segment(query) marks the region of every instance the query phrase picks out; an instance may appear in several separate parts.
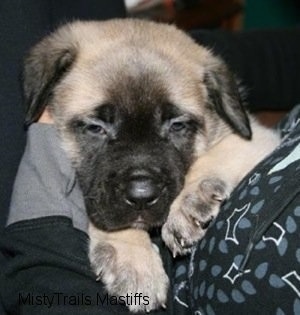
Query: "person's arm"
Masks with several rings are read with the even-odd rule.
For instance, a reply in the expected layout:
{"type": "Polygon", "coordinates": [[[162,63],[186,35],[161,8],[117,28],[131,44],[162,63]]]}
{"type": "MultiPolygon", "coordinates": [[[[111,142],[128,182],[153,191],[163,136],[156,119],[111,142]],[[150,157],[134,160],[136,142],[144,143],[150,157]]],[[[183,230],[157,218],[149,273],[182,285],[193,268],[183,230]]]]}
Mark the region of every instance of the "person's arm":
{"type": "MultiPolygon", "coordinates": [[[[43,314],[95,314],[99,315],[129,313],[128,309],[123,304],[124,299],[129,299],[126,303],[144,303],[130,292],[122,298],[108,295],[105,291],[101,282],[97,282],[95,274],[91,270],[90,263],[87,256],[89,239],[87,234],[88,220],[85,210],[82,194],[76,179],[75,172],[61,147],[57,131],[52,124],[51,118],[46,111],[37,123],[29,126],[26,149],[20,165],[15,183],[7,226],[0,238],[0,250],[4,258],[0,272],[0,298],[7,313],[28,315],[43,314]]],[[[155,313],[157,314],[171,314],[173,308],[170,301],[167,309],[155,313]]],[[[166,267],[171,275],[171,263],[166,267]]]]}
{"type": "Polygon", "coordinates": [[[0,248],[4,259],[1,267],[0,290],[1,300],[6,311],[13,314],[98,314],[117,314],[121,311],[126,311],[125,307],[113,305],[109,302],[101,284],[95,280],[95,276],[91,271],[87,255],[88,237],[86,233],[87,219],[80,190],[76,181],[74,172],[60,145],[56,129],[51,125],[40,123],[32,125],[29,129],[26,149],[20,165],[14,188],[9,217],[7,226],[0,238],[0,248]]]}

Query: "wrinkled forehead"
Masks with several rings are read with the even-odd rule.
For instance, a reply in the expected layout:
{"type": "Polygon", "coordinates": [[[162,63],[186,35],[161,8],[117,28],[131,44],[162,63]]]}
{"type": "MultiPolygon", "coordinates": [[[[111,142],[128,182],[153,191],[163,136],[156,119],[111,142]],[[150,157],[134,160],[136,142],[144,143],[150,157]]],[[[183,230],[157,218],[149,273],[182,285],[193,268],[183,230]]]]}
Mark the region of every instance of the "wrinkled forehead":
{"type": "Polygon", "coordinates": [[[129,112],[136,112],[140,109],[146,110],[164,104],[173,104],[183,111],[188,112],[194,115],[201,115],[201,103],[205,101],[206,92],[203,85],[201,76],[196,69],[180,62],[171,56],[167,56],[157,52],[141,48],[133,47],[135,48],[126,47],[121,50],[113,49],[104,54],[85,55],[77,61],[74,67],[57,89],[57,94],[63,94],[64,104],[67,108],[68,115],[83,115],[93,111],[103,104],[110,104],[123,107],[129,112]]]}

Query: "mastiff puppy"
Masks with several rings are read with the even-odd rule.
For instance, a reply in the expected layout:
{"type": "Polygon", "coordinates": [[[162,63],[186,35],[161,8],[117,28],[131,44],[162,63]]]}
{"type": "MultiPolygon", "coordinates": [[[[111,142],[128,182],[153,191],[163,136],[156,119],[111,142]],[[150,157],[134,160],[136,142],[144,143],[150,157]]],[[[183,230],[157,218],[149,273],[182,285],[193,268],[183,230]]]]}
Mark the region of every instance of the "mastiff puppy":
{"type": "Polygon", "coordinates": [[[189,253],[192,247],[205,233],[211,221],[218,213],[220,205],[229,195],[235,186],[248,171],[278,144],[279,136],[261,126],[248,116],[244,108],[240,90],[233,75],[223,61],[173,26],[137,20],[112,20],[105,22],[76,22],[63,26],[35,46],[26,59],[24,74],[24,88],[27,107],[27,124],[36,121],[47,106],[60,135],[62,144],[74,167],[84,196],[87,213],[90,220],[90,244],[89,255],[92,267],[110,294],[120,296],[135,293],[145,295],[146,303],[128,305],[132,312],[153,310],[165,306],[169,280],[165,273],[159,253],[153,246],[147,232],[150,228],[162,226],[162,237],[174,256],[189,253]]]}

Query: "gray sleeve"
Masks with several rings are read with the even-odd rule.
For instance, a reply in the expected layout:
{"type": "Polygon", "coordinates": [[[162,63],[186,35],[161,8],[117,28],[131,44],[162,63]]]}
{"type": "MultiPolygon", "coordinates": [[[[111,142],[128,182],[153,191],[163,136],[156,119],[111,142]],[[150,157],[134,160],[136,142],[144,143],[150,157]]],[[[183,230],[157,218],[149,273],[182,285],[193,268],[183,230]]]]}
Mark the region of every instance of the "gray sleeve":
{"type": "Polygon", "coordinates": [[[86,232],[88,221],[84,205],[82,194],[75,176],[75,172],[61,147],[56,129],[53,125],[36,123],[31,126],[28,131],[26,148],[20,164],[14,186],[7,225],[20,221],[49,216],[65,216],[71,218],[73,223],[74,227],[86,232]]]}

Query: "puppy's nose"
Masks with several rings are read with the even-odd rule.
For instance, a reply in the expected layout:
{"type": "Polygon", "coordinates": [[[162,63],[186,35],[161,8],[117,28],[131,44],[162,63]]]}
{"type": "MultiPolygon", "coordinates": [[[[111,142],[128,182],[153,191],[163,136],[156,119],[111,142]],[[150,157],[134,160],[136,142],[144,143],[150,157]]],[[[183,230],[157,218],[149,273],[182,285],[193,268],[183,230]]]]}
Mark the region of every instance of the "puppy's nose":
{"type": "Polygon", "coordinates": [[[138,177],[130,180],[127,186],[125,194],[125,199],[126,203],[133,207],[141,208],[155,204],[158,200],[160,195],[160,189],[153,179],[149,177],[138,177]]]}

